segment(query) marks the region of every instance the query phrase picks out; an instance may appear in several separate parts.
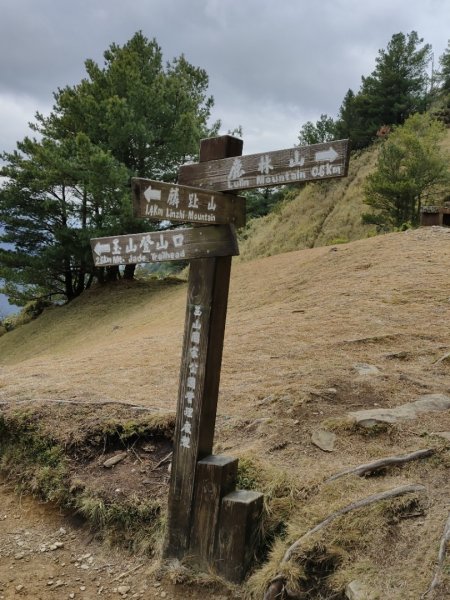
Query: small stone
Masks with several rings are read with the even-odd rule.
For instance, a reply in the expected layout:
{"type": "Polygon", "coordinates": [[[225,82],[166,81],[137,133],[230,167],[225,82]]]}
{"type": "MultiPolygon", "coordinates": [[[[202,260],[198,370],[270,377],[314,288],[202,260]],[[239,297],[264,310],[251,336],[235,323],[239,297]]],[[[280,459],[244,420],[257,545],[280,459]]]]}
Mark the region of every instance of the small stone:
{"type": "Polygon", "coordinates": [[[86,589],[86,587],[84,586],[80,586],[80,591],[84,592],[86,589]]]}
{"type": "Polygon", "coordinates": [[[378,368],[376,366],[364,363],[357,363],[353,365],[353,367],[358,373],[360,375],[366,376],[371,375],[375,375],[379,373],[380,372],[378,368]]]}
{"type": "Polygon", "coordinates": [[[24,589],[24,585],[20,584],[18,585],[17,585],[15,589],[16,589],[17,592],[19,592],[23,590],[24,589]]]}
{"type": "Polygon", "coordinates": [[[446,440],[450,441],[450,432],[436,432],[431,434],[434,436],[437,436],[446,440]]]}
{"type": "Polygon", "coordinates": [[[328,452],[332,452],[334,449],[334,445],[336,440],[336,436],[334,433],[324,430],[317,430],[312,433],[311,440],[313,444],[322,450],[328,452]]]}
{"type": "Polygon", "coordinates": [[[348,600],[375,600],[375,595],[369,591],[367,587],[360,581],[356,580],[352,580],[346,587],[345,593],[348,600]]]}
{"type": "Polygon", "coordinates": [[[20,553],[15,554],[14,559],[16,560],[20,560],[24,558],[25,554],[24,552],[20,552],[20,553]]]}
{"type": "Polygon", "coordinates": [[[123,596],[124,596],[130,591],[131,587],[126,585],[125,585],[118,586],[117,591],[117,592],[123,596]]]}
{"type": "Polygon", "coordinates": [[[60,587],[64,585],[64,582],[61,580],[57,580],[54,585],[55,589],[56,588],[60,587]]]}
{"type": "Polygon", "coordinates": [[[69,599],[71,600],[75,598],[75,595],[72,591],[69,595],[69,599]]]}
{"type": "Polygon", "coordinates": [[[124,460],[124,459],[129,455],[125,452],[118,454],[108,459],[103,463],[103,467],[108,468],[110,468],[124,460]]]}
{"type": "Polygon", "coordinates": [[[167,596],[167,592],[163,591],[161,591],[160,596],[162,598],[166,598],[167,596]]]}

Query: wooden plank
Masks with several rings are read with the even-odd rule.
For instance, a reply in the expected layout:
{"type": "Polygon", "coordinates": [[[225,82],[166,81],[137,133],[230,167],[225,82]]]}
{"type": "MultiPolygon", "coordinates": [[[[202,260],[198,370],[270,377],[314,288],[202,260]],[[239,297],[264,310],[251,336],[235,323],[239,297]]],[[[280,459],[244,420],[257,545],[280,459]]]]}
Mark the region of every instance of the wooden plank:
{"type": "Polygon", "coordinates": [[[239,254],[234,226],[222,225],[220,226],[210,226],[134,234],[111,237],[95,238],[90,241],[95,266],[100,267],[106,266],[183,260],[222,256],[231,256],[239,254]]]}
{"type": "Polygon", "coordinates": [[[141,178],[132,178],[133,208],[135,216],[155,221],[168,220],[174,222],[184,222],[208,224],[233,224],[237,227],[245,226],[245,198],[213,191],[206,191],[201,188],[172,184],[141,178]]]}
{"type": "MultiPolygon", "coordinates": [[[[167,527],[163,553],[165,557],[183,558],[189,553],[196,467],[198,461],[212,454],[226,317],[231,267],[231,255],[221,257],[201,259],[191,262],[189,275],[187,304],[174,441],[174,449],[169,493],[167,527]]],[[[209,151],[217,153],[218,149],[235,151],[242,145],[203,140],[200,153],[204,160],[209,160],[209,151]]]]}
{"type": "Polygon", "coordinates": [[[346,176],[348,172],[349,149],[347,140],[338,140],[325,143],[270,152],[231,158],[212,160],[208,162],[181,166],[178,182],[210,190],[227,191],[236,191],[261,187],[265,187],[310,181],[318,181],[326,179],[346,176]]]}
{"type": "Polygon", "coordinates": [[[194,497],[192,527],[189,554],[197,564],[206,567],[213,563],[216,537],[218,529],[219,513],[221,501],[224,496],[234,490],[237,478],[238,460],[234,458],[221,455],[213,455],[201,460],[197,464],[194,497]]]}
{"type": "Polygon", "coordinates": [[[240,583],[244,578],[253,559],[260,531],[260,525],[263,506],[263,495],[255,491],[237,490],[225,496],[222,500],[219,522],[219,528],[217,540],[215,567],[218,573],[230,581],[240,583]]]}

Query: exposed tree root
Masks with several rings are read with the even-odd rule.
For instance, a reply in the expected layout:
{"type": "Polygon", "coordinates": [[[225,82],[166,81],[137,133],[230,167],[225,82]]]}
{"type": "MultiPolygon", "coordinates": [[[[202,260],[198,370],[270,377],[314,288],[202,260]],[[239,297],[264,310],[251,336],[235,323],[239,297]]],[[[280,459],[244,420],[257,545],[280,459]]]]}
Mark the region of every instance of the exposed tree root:
{"type": "Polygon", "coordinates": [[[429,587],[425,593],[421,597],[422,599],[431,593],[439,586],[441,578],[444,562],[446,557],[447,547],[450,542],[450,515],[449,515],[441,540],[437,561],[437,565],[434,577],[429,587]]]}
{"type": "Polygon", "coordinates": [[[327,483],[349,474],[354,474],[359,476],[388,467],[400,465],[416,460],[428,457],[434,454],[435,450],[433,449],[425,449],[423,450],[419,450],[403,456],[396,456],[388,457],[369,463],[360,465],[356,467],[350,468],[336,474],[328,478],[325,482],[327,483]]]}
{"type": "MultiPolygon", "coordinates": [[[[412,493],[425,492],[426,487],[417,483],[412,485],[402,486],[376,494],[372,495],[350,504],[332,513],[325,519],[319,523],[291,545],[286,552],[281,561],[281,565],[285,564],[290,561],[297,549],[300,548],[304,541],[314,534],[322,529],[339,517],[352,511],[368,506],[377,502],[393,498],[412,493]]],[[[292,597],[286,586],[286,578],[281,574],[277,574],[269,583],[268,587],[264,596],[264,600],[280,600],[292,597]]]]}

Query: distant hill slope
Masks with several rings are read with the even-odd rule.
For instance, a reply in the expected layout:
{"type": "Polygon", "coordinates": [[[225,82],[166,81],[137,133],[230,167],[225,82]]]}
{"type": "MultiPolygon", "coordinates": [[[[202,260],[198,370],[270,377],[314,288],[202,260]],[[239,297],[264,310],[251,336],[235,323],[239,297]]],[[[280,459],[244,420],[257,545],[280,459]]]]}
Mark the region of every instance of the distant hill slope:
{"type": "Polygon", "coordinates": [[[376,146],[351,157],[348,177],[317,183],[306,184],[293,199],[285,200],[267,216],[251,221],[241,237],[241,258],[247,260],[260,256],[267,256],[300,249],[326,245],[331,243],[352,241],[370,236],[375,234],[374,227],[362,224],[360,216],[369,209],[363,202],[362,185],[368,174],[374,169],[376,161],[376,146]]]}
{"type": "MultiPolygon", "coordinates": [[[[363,201],[363,184],[367,176],[375,168],[377,156],[377,143],[371,147],[351,156],[348,177],[319,183],[310,183],[305,185],[294,199],[287,200],[276,207],[273,212],[265,217],[253,220],[241,234],[241,260],[248,260],[258,257],[269,256],[289,251],[328,245],[335,243],[353,241],[375,235],[375,227],[362,224],[361,217],[364,212],[368,212],[369,208],[363,201]]],[[[450,151],[450,129],[442,145],[445,150],[450,151]]]]}

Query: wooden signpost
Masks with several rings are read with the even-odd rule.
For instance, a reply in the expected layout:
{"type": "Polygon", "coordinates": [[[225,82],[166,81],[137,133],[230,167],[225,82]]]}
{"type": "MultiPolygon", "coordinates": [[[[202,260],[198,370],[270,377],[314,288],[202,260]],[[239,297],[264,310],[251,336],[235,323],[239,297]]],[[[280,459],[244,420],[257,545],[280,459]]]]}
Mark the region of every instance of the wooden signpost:
{"type": "Polygon", "coordinates": [[[192,185],[210,190],[231,191],[240,191],[254,188],[322,180],[326,179],[346,176],[348,171],[348,139],[325,143],[239,157],[212,160],[203,163],[181,166],[179,173],[179,183],[192,185]]]}
{"type": "Polygon", "coordinates": [[[245,226],[245,198],[227,195],[219,192],[208,192],[203,189],[166,183],[140,178],[133,178],[132,183],[134,211],[135,216],[146,218],[150,220],[212,224],[232,224],[238,227],[245,226]]]}
{"type": "Polygon", "coordinates": [[[234,226],[206,226],[204,227],[179,229],[91,239],[91,245],[95,266],[100,267],[107,266],[197,259],[218,256],[233,256],[238,254],[238,246],[234,226]]]}
{"type": "Polygon", "coordinates": [[[196,227],[94,239],[91,243],[95,265],[100,267],[144,262],[189,259],[190,264],[184,338],[182,354],[164,554],[166,558],[190,559],[206,569],[212,569],[233,582],[240,582],[245,576],[254,554],[263,506],[263,495],[257,492],[236,489],[238,459],[212,455],[231,267],[231,257],[239,253],[234,227],[245,224],[245,200],[234,195],[238,190],[346,176],[348,168],[348,140],[241,157],[243,141],[228,135],[201,141],[199,164],[181,166],[178,185],[137,178],[132,181],[134,214],[146,219],[195,223],[196,227]]]}

